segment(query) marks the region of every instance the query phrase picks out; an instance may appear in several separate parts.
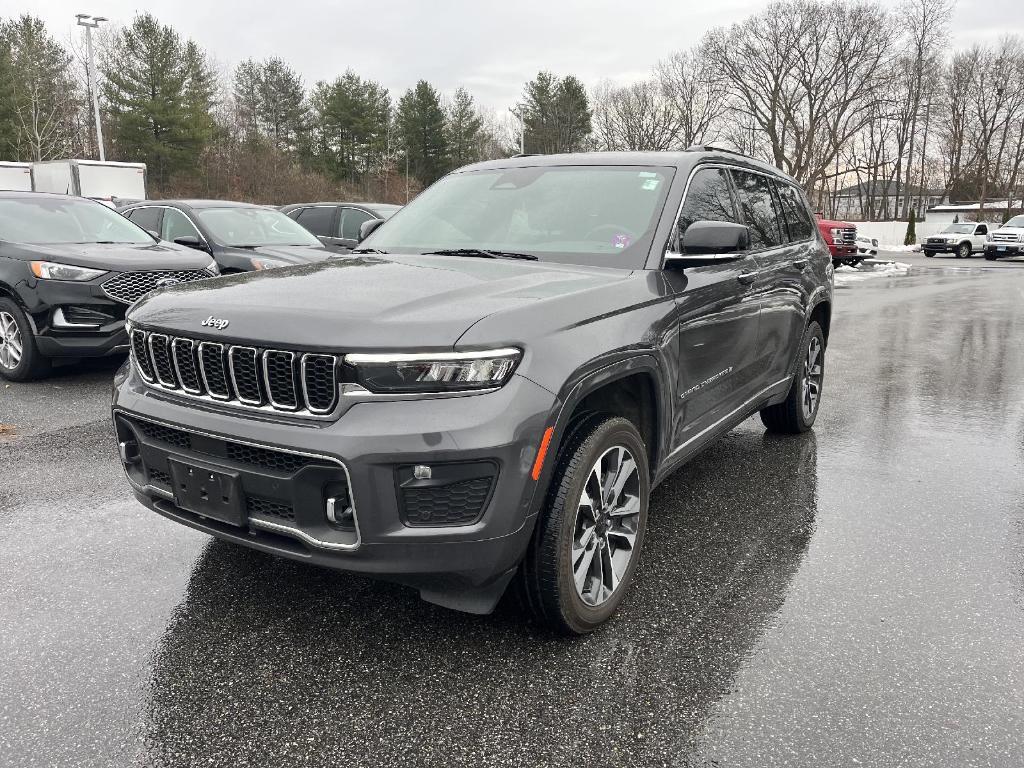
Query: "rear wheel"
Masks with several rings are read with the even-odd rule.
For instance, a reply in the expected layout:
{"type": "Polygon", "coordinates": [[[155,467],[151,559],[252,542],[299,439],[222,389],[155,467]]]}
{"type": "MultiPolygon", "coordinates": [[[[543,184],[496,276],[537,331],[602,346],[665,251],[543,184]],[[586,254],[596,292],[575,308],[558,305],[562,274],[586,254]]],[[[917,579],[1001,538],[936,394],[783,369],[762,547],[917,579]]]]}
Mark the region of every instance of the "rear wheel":
{"type": "Polygon", "coordinates": [[[787,396],[783,402],[765,408],[760,411],[762,422],[769,431],[781,433],[797,434],[810,429],[814,422],[819,408],[823,385],[825,344],[821,327],[816,321],[812,321],[805,332],[801,346],[801,360],[787,396]]]}
{"type": "Polygon", "coordinates": [[[646,526],[650,482],[646,448],[634,423],[619,417],[594,417],[571,434],[560,455],[543,513],[538,520],[531,545],[520,569],[520,586],[526,603],[537,618],[559,632],[581,635],[597,628],[617,610],[633,577],[646,526]]]}
{"type": "Polygon", "coordinates": [[[30,323],[21,308],[13,301],[7,298],[0,298],[0,377],[13,381],[28,381],[41,375],[49,369],[49,361],[43,358],[38,351],[30,323]]]}

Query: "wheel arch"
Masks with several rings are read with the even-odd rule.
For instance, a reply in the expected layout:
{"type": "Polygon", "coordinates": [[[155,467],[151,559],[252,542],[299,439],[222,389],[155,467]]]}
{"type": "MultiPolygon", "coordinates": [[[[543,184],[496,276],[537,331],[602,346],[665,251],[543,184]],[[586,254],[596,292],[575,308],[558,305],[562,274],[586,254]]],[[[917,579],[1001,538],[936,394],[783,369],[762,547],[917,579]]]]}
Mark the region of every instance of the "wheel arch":
{"type": "Polygon", "coordinates": [[[652,477],[663,453],[664,424],[663,411],[671,401],[666,397],[667,385],[662,368],[652,355],[640,355],[624,359],[588,373],[574,383],[567,385],[568,391],[561,397],[545,464],[541,487],[548,488],[556,457],[576,428],[590,416],[601,414],[626,417],[635,424],[647,447],[650,472],[652,477]]]}

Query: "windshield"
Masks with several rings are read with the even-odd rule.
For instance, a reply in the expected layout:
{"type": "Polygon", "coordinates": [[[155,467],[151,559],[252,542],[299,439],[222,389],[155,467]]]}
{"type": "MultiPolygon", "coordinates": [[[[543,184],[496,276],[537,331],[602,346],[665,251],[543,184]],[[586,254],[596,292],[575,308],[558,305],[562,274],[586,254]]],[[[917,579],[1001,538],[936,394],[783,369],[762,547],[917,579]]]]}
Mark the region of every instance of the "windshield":
{"type": "Polygon", "coordinates": [[[276,210],[254,207],[213,207],[197,210],[197,216],[215,241],[225,246],[244,247],[273,246],[311,246],[322,247],[320,241],[307,230],[286,215],[276,210]]]}
{"type": "Polygon", "coordinates": [[[1024,228],[1024,215],[1019,215],[1011,218],[1004,224],[1001,226],[1008,227],[1015,227],[1024,228]]]}
{"type": "Polygon", "coordinates": [[[32,244],[68,244],[113,243],[152,245],[155,241],[148,233],[121,215],[101,203],[74,197],[61,198],[40,196],[34,197],[0,199],[0,240],[32,244]]]}
{"type": "Polygon", "coordinates": [[[963,234],[973,234],[974,230],[977,225],[973,223],[966,223],[962,224],[953,224],[946,227],[943,231],[943,233],[963,234]]]}
{"type": "Polygon", "coordinates": [[[531,254],[545,261],[586,264],[633,269],[644,264],[674,171],[670,168],[626,166],[561,166],[482,170],[452,174],[438,182],[404,208],[403,213],[379,229],[360,246],[390,253],[424,253],[437,250],[478,249],[531,254]]]}

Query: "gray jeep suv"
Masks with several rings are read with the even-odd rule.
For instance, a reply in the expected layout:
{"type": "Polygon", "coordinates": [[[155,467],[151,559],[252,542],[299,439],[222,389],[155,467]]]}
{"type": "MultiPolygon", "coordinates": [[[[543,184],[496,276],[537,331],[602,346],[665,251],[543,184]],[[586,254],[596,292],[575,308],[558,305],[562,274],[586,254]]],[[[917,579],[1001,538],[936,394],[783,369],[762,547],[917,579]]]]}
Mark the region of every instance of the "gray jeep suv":
{"type": "Polygon", "coordinates": [[[443,178],[366,238],[351,258],[227,277],[152,293],[129,311],[132,359],[116,376],[112,410],[121,460],[137,499],[162,516],[230,541],[309,563],[366,573],[415,587],[427,601],[465,611],[489,613],[512,582],[537,618],[563,632],[594,630],[616,610],[634,574],[646,529],[650,490],[714,439],[757,411],[770,431],[797,433],[812,427],[819,406],[832,303],[831,260],[800,187],[775,168],[733,153],[696,146],[681,153],[604,153],[518,158],[471,165],[443,178]]]}

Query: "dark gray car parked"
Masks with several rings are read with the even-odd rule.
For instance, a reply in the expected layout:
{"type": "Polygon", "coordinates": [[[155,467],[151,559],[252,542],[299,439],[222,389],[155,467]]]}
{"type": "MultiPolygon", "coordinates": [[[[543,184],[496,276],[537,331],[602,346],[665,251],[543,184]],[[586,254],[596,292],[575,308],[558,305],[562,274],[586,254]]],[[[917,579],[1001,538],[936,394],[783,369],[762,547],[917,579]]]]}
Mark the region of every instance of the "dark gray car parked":
{"type": "Polygon", "coordinates": [[[443,178],[365,240],[351,259],[222,279],[208,288],[177,287],[147,298],[131,310],[133,361],[116,375],[113,412],[121,459],[135,494],[149,508],[175,521],[249,547],[315,564],[367,573],[416,587],[425,600],[466,611],[489,612],[512,581],[537,617],[563,632],[592,631],[615,611],[634,573],[645,533],[650,489],[712,441],[758,410],[769,430],[795,433],[811,428],[819,407],[832,301],[832,262],[799,186],[771,166],[731,153],[699,147],[680,153],[605,153],[517,158],[468,166],[443,178]]]}
{"type": "Polygon", "coordinates": [[[283,206],[280,210],[306,228],[327,246],[339,252],[347,253],[358,246],[361,226],[365,223],[374,219],[386,220],[399,211],[402,206],[387,204],[364,203],[320,202],[318,203],[299,203],[283,206]]]}
{"type": "Polygon", "coordinates": [[[154,200],[122,207],[119,212],[162,240],[188,246],[209,253],[216,261],[222,274],[269,269],[284,266],[319,262],[331,257],[331,252],[305,229],[275,209],[260,205],[218,200],[154,200]]]}

